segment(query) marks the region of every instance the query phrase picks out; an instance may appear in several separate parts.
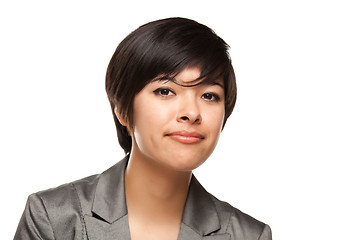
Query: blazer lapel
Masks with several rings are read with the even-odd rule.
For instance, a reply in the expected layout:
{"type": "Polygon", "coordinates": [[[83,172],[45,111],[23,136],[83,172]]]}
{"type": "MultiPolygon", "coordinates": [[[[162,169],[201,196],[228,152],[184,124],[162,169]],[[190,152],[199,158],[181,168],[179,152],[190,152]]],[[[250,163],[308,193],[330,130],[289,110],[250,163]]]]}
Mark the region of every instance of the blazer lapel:
{"type": "Polygon", "coordinates": [[[211,195],[205,190],[193,175],[191,180],[187,198],[183,214],[182,222],[180,231],[178,239],[181,240],[197,239],[214,240],[227,240],[231,238],[229,234],[215,234],[221,227],[216,207],[211,195]]]}
{"type": "Polygon", "coordinates": [[[230,235],[228,234],[219,234],[215,235],[209,236],[205,236],[204,235],[203,240],[231,240],[230,235]]]}
{"type": "Polygon", "coordinates": [[[129,240],[130,236],[128,224],[128,219],[126,214],[125,216],[119,219],[113,223],[111,224],[105,222],[90,216],[85,216],[85,221],[88,239],[91,240],[129,240]]]}
{"type": "Polygon", "coordinates": [[[119,239],[125,240],[130,239],[130,235],[128,223],[127,210],[124,186],[124,173],[128,160],[128,155],[125,158],[101,174],[97,185],[92,208],[92,216],[86,215],[84,217],[87,233],[89,240],[104,240],[119,239]]]}
{"type": "Polygon", "coordinates": [[[178,237],[178,240],[229,240],[231,239],[229,234],[221,234],[209,236],[203,236],[192,229],[183,223],[181,225],[181,230],[178,237]]]}

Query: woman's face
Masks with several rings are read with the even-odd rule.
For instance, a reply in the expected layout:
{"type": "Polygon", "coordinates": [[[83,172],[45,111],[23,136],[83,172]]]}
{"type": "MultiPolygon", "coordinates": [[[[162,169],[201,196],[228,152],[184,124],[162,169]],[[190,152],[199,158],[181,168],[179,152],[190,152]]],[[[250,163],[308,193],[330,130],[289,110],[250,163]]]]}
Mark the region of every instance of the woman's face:
{"type": "MultiPolygon", "coordinates": [[[[134,111],[132,139],[132,146],[131,155],[134,157],[141,157],[178,171],[190,171],[194,169],[204,162],[210,155],[214,149],[218,140],[222,127],[225,111],[224,91],[223,80],[219,79],[211,84],[202,84],[192,87],[183,87],[171,81],[157,81],[147,84],[135,97],[133,107],[134,111]]],[[[200,75],[200,68],[186,68],[175,77],[178,82],[185,83],[197,79],[200,75]]]]}

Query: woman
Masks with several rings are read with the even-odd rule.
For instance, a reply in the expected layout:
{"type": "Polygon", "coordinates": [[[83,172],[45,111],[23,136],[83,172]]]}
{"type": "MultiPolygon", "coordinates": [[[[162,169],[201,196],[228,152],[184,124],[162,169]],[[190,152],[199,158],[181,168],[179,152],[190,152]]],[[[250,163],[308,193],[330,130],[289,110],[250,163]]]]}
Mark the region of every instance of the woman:
{"type": "Polygon", "coordinates": [[[106,77],[106,88],[116,125],[119,143],[126,153],[125,158],[103,173],[31,195],[28,199],[26,207],[16,233],[15,239],[131,239],[135,240],[142,239],[239,239],[244,240],[271,239],[271,232],[269,226],[254,219],[207,193],[192,174],[192,170],[202,164],[210,155],[214,149],[224,125],[234,108],[236,97],[236,86],[234,73],[227,50],[228,45],[209,28],[194,21],[181,18],[169,18],[145,24],[126,37],[118,46],[108,66],[106,77]]]}

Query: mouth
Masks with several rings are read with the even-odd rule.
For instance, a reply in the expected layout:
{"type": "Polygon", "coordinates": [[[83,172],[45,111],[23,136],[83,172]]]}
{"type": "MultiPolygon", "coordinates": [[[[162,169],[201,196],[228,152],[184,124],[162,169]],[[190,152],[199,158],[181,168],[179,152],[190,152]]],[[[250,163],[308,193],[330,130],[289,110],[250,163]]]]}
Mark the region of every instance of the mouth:
{"type": "Polygon", "coordinates": [[[176,141],[180,143],[188,144],[192,144],[201,142],[204,138],[204,136],[196,132],[182,131],[176,131],[178,132],[173,132],[169,134],[164,135],[167,136],[176,141]]]}

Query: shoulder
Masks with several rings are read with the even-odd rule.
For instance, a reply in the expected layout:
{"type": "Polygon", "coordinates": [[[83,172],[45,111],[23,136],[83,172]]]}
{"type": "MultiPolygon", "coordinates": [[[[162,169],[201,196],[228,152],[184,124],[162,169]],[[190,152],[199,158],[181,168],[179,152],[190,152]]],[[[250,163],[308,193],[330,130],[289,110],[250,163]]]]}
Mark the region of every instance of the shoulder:
{"type": "Polygon", "coordinates": [[[233,236],[237,239],[247,239],[271,240],[271,231],[270,227],[266,224],[258,220],[247,214],[232,206],[228,203],[220,200],[210,194],[215,204],[221,223],[221,229],[233,236]]]}
{"type": "MultiPolygon", "coordinates": [[[[30,196],[28,201],[36,201],[40,200],[48,212],[49,217],[54,216],[61,219],[60,221],[65,218],[78,216],[91,215],[92,208],[98,187],[104,186],[110,179],[119,179],[115,177],[121,174],[127,161],[127,157],[126,157],[100,174],[93,175],[68,183],[59,186],[35,193],[30,196]]],[[[114,186],[115,182],[113,182],[114,186]]]]}
{"type": "Polygon", "coordinates": [[[63,209],[68,209],[72,210],[72,208],[78,211],[80,206],[82,202],[88,202],[93,200],[94,191],[100,175],[93,175],[88,177],[68,183],[56,187],[41,191],[31,195],[29,198],[34,195],[39,198],[40,198],[43,203],[47,208],[48,210],[58,208],[63,209]]]}
{"type": "Polygon", "coordinates": [[[18,240],[27,239],[86,239],[86,234],[84,228],[84,223],[82,217],[85,214],[83,208],[88,209],[89,202],[92,202],[94,190],[94,185],[100,175],[95,175],[83,179],[32,194],[28,198],[26,206],[18,226],[14,239],[18,240]]]}
{"type": "Polygon", "coordinates": [[[62,239],[75,239],[77,236],[80,239],[85,239],[86,233],[84,225],[83,216],[87,214],[91,216],[91,206],[93,202],[95,187],[98,181],[100,175],[94,175],[89,177],[72,182],[61,185],[60,186],[35,193],[29,196],[27,205],[33,205],[32,212],[35,212],[38,218],[46,218],[53,231],[55,237],[62,239]]]}

